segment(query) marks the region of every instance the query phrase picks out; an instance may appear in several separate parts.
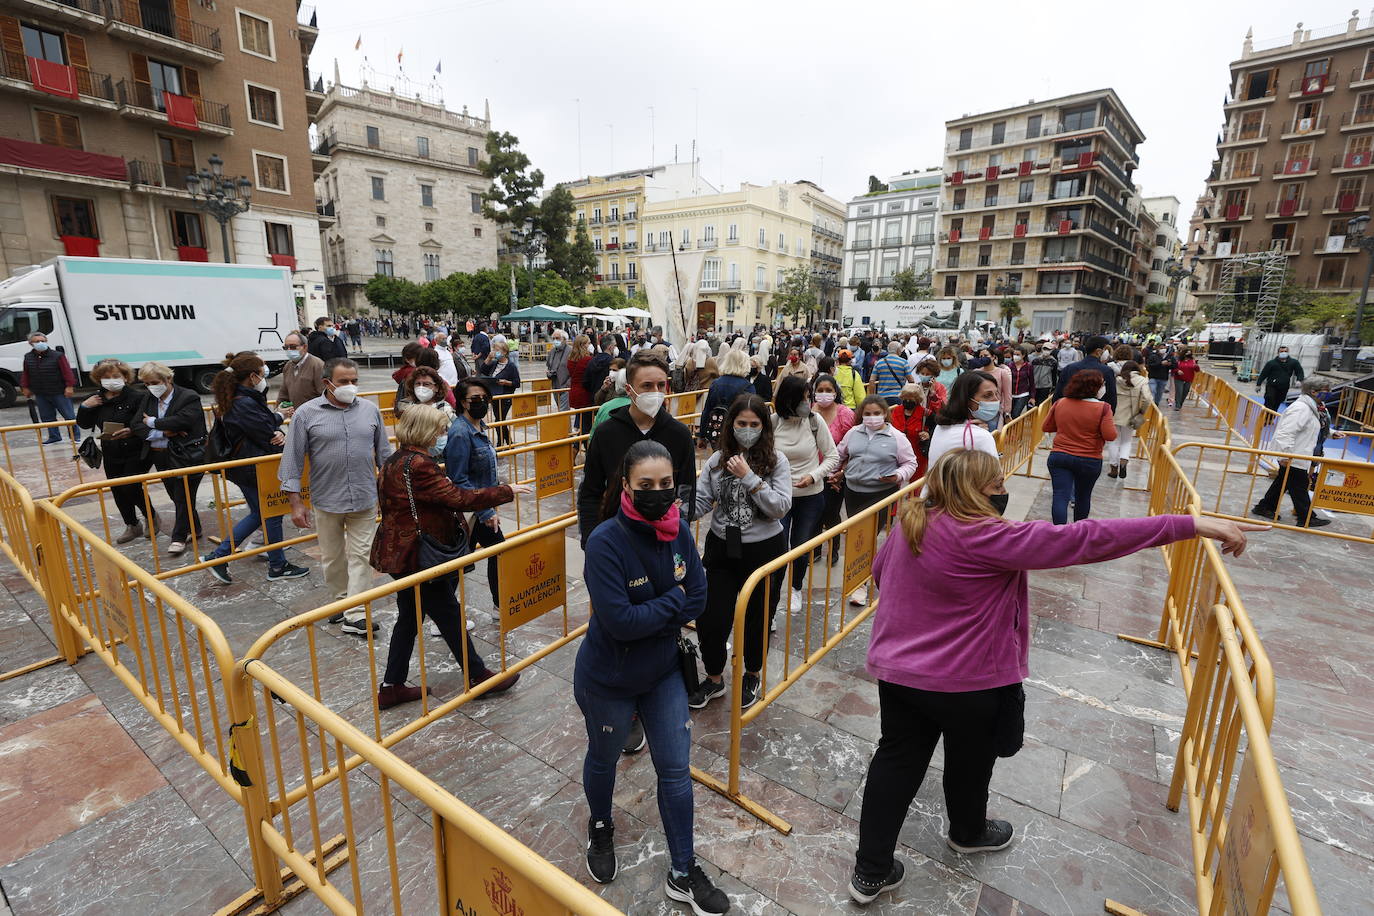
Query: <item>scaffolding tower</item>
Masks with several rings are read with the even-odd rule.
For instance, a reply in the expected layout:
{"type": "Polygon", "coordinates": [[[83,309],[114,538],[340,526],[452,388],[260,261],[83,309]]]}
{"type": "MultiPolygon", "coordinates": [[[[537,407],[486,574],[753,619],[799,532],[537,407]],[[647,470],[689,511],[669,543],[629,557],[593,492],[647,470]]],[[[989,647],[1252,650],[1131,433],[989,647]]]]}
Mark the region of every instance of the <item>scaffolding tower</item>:
{"type": "MultiPolygon", "coordinates": [[[[1223,264],[1219,282],[1219,294],[1208,314],[1213,322],[1229,323],[1234,320],[1238,281],[1256,279],[1254,322],[1257,329],[1264,332],[1274,332],[1280,294],[1286,274],[1288,255],[1280,251],[1265,251],[1229,257],[1223,264]]],[[[1252,294],[1247,281],[1247,288],[1243,295],[1248,299],[1252,294]]]]}

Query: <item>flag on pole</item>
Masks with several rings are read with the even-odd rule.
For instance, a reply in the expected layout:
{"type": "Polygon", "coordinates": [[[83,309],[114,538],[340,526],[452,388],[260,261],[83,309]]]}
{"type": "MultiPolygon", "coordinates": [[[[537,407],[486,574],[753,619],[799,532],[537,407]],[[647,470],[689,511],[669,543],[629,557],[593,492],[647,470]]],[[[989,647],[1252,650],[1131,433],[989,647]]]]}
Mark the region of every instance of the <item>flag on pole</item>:
{"type": "Polygon", "coordinates": [[[360,50],[361,44],[361,35],[360,33],[357,40],[355,43],[355,51],[360,50]]]}
{"type": "Polygon", "coordinates": [[[518,297],[516,283],[513,266],[510,267],[510,291],[509,295],[511,311],[515,311],[518,306],[518,297]]]}
{"type": "Polygon", "coordinates": [[[436,64],[435,73],[438,74],[442,74],[442,59],[436,64]]]}

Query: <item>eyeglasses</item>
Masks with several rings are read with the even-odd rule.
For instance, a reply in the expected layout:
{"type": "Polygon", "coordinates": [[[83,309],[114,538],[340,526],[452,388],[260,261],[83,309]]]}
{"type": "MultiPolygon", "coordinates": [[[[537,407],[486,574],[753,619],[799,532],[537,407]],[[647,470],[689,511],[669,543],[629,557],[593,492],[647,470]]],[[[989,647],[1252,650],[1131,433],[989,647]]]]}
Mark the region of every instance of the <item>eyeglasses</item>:
{"type": "Polygon", "coordinates": [[[286,345],[284,344],[282,348],[284,350],[296,350],[301,349],[300,345],[286,345]]]}

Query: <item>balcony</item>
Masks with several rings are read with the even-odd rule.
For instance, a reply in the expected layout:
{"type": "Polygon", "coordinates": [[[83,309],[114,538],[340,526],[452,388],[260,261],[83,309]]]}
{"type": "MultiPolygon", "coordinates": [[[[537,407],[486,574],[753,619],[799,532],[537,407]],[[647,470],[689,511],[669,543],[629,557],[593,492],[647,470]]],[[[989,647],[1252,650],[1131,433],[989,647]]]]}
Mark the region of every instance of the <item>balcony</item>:
{"type": "Polygon", "coordinates": [[[840,242],[844,242],[844,236],[839,232],[823,227],[817,223],[813,223],[813,233],[817,234],[825,238],[828,238],[834,241],[840,242]]]}
{"type": "Polygon", "coordinates": [[[972,137],[967,145],[960,144],[957,140],[947,143],[946,148],[947,153],[980,149],[1019,143],[1026,140],[1032,140],[1091,131],[1106,131],[1133,160],[1134,151],[1124,134],[1111,121],[1100,121],[1094,116],[1093,123],[1070,126],[1062,122],[1045,123],[1035,130],[1004,131],[999,138],[991,134],[979,137],[972,137]]]}
{"type": "Polygon", "coordinates": [[[637,212],[631,211],[624,214],[622,218],[625,222],[632,222],[637,220],[638,218],[637,212]]]}
{"type": "Polygon", "coordinates": [[[866,239],[856,239],[849,244],[850,249],[859,250],[865,250],[872,247],[872,243],[871,239],[864,238],[866,239]]]}
{"type": "MultiPolygon", "coordinates": [[[[163,97],[149,84],[121,80],[116,87],[120,114],[131,119],[149,121],[173,127],[179,127],[169,123],[163,97]]],[[[192,97],[200,133],[216,136],[228,136],[233,134],[228,106],[224,104],[192,97]]]]}
{"type": "Polygon", "coordinates": [[[1339,81],[1339,71],[1333,71],[1329,73],[1309,77],[1295,78],[1289,82],[1289,99],[1295,99],[1324,96],[1332,92],[1339,81]]]}
{"type": "Polygon", "coordinates": [[[1316,174],[1320,166],[1321,157],[1296,158],[1275,162],[1273,174],[1275,178],[1286,177],[1309,177],[1316,174]]]}
{"type": "Polygon", "coordinates": [[[919,246],[926,245],[931,245],[935,244],[935,233],[917,234],[912,236],[911,244],[919,246]]]}
{"type": "Polygon", "coordinates": [[[1248,220],[1252,219],[1254,214],[1254,205],[1248,202],[1244,204],[1225,204],[1218,208],[1216,215],[1207,218],[1204,222],[1232,222],[1248,220]]]}
{"type": "Polygon", "coordinates": [[[120,157],[74,150],[47,144],[0,137],[0,164],[29,171],[54,173],[58,181],[64,176],[76,176],[79,180],[92,179],[116,182],[126,187],[130,174],[130,164],[120,157]]]}
{"type": "Polygon", "coordinates": [[[1374,130],[1374,110],[1368,109],[1358,109],[1341,114],[1339,130],[1343,132],[1365,130],[1374,130]]]}
{"type": "Polygon", "coordinates": [[[116,109],[113,80],[109,75],[74,66],[53,65],[54,75],[60,78],[66,89],[75,91],[76,98],[51,93],[39,87],[39,83],[30,72],[29,63],[27,59],[0,49],[0,89],[10,89],[38,99],[52,99],[62,98],[69,103],[111,111],[116,109]]]}
{"type": "Polygon", "coordinates": [[[1285,124],[1279,139],[1286,141],[1324,135],[1328,127],[1329,117],[1324,115],[1314,118],[1296,118],[1292,121],[1285,124]]]}
{"type": "Polygon", "coordinates": [[[1236,184],[1259,181],[1264,175],[1262,165],[1251,161],[1244,161],[1229,164],[1221,171],[1218,177],[1210,180],[1207,184],[1214,185],[1236,184]]]}
{"type": "Polygon", "coordinates": [[[762,250],[768,250],[770,246],[766,239],[760,239],[756,247],[762,250]]]}
{"type": "Polygon", "coordinates": [[[104,8],[101,0],[11,0],[7,5],[26,15],[72,27],[95,30],[104,28],[105,23],[104,8]]]}
{"type": "Polygon", "coordinates": [[[1320,237],[1314,240],[1312,252],[1314,255],[1349,254],[1358,253],[1359,249],[1348,236],[1332,236],[1320,237]]]}
{"type": "Polygon", "coordinates": [[[769,292],[771,288],[769,281],[760,281],[756,280],[753,287],[756,292],[769,292]]]}
{"type": "Polygon", "coordinates": [[[737,246],[740,244],[740,240],[737,236],[735,237],[728,237],[725,241],[726,246],[737,246]]]}
{"type": "Polygon", "coordinates": [[[317,220],[322,227],[333,226],[336,222],[335,201],[327,201],[317,200],[316,204],[317,220]]]}
{"type": "Polygon", "coordinates": [[[1270,132],[1268,123],[1259,127],[1243,128],[1238,127],[1230,129],[1224,133],[1217,147],[1221,149],[1262,144],[1267,141],[1270,132]]]}
{"type": "Polygon", "coordinates": [[[620,246],[618,242],[610,242],[605,245],[605,250],[610,251],[619,250],[620,246]]]}
{"type": "Polygon", "coordinates": [[[709,238],[699,239],[696,244],[697,249],[713,249],[718,247],[718,241],[713,237],[709,238]]]}
{"type": "Polygon", "coordinates": [[[305,80],[305,92],[308,117],[313,120],[318,114],[323,104],[326,95],[322,76],[317,76],[312,84],[307,72],[305,80]]]}
{"type": "Polygon", "coordinates": [[[1300,254],[1305,245],[1305,238],[1280,238],[1270,240],[1267,247],[1271,251],[1287,254],[1300,254]]]}
{"type": "Polygon", "coordinates": [[[606,224],[618,224],[620,221],[620,217],[618,213],[612,212],[606,219],[606,224]]]}
{"type": "Polygon", "coordinates": [[[726,291],[739,291],[743,285],[739,279],[727,279],[720,282],[720,289],[726,291]]]}
{"type": "Polygon", "coordinates": [[[134,2],[136,0],[108,0],[110,17],[106,27],[107,33],[163,53],[172,52],[178,55],[209,63],[220,63],[223,59],[220,30],[186,18],[177,17],[172,11],[170,4],[158,10],[153,3],[134,2]]]}
{"type": "Polygon", "coordinates": [[[881,247],[899,247],[902,243],[902,236],[887,236],[881,239],[881,247]]]}
{"type": "Polygon", "coordinates": [[[1114,242],[1121,247],[1129,248],[1131,244],[1130,240],[1126,237],[1107,226],[1106,224],[1091,218],[1088,222],[1088,228],[1093,231],[1114,242]]]}
{"type": "Polygon", "coordinates": [[[1093,195],[1103,202],[1121,218],[1129,222],[1134,221],[1134,216],[1125,205],[1100,187],[1095,187],[1093,191],[1093,195]]]}
{"type": "Polygon", "coordinates": [[[1271,201],[1266,207],[1265,218],[1277,218],[1302,217],[1308,215],[1310,206],[1310,198],[1303,197],[1291,199],[1271,201]]]}
{"type": "Polygon", "coordinates": [[[296,21],[298,33],[304,55],[308,56],[319,36],[316,6],[312,5],[300,5],[298,0],[297,5],[296,21]]]}
{"type": "Polygon", "coordinates": [[[1333,194],[1324,198],[1321,212],[1325,215],[1336,215],[1369,210],[1371,203],[1371,193],[1346,192],[1333,194]]]}
{"type": "Polygon", "coordinates": [[[1334,163],[1330,171],[1337,173],[1366,170],[1374,167],[1374,153],[1369,150],[1347,152],[1339,161],[1339,164],[1334,163]]]}
{"type": "Polygon", "coordinates": [[[628,241],[623,243],[621,247],[623,251],[630,252],[638,250],[638,243],[635,241],[628,241]]]}
{"type": "Polygon", "coordinates": [[[601,217],[595,216],[588,221],[588,225],[593,226],[599,226],[603,225],[603,221],[601,217]]]}
{"type": "Polygon", "coordinates": [[[1224,104],[1224,110],[1230,110],[1236,108],[1249,107],[1271,102],[1277,98],[1278,90],[1278,85],[1276,81],[1262,91],[1250,94],[1243,98],[1234,99],[1224,104]]]}

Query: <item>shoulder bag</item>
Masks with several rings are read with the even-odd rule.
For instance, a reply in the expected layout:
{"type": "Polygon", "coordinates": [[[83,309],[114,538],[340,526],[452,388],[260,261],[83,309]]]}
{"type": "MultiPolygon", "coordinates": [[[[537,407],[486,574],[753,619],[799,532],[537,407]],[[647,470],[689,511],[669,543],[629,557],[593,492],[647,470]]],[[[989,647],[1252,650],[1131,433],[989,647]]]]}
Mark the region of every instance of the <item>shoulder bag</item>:
{"type": "MultiPolygon", "coordinates": [[[[411,515],[416,526],[417,542],[417,571],[429,569],[460,558],[470,552],[471,544],[468,530],[461,514],[455,513],[457,520],[454,544],[445,544],[421,529],[413,493],[411,478],[411,466],[414,457],[413,453],[404,460],[403,475],[411,515]]],[[[456,576],[460,570],[456,569],[437,578],[445,580],[456,576]]]]}

